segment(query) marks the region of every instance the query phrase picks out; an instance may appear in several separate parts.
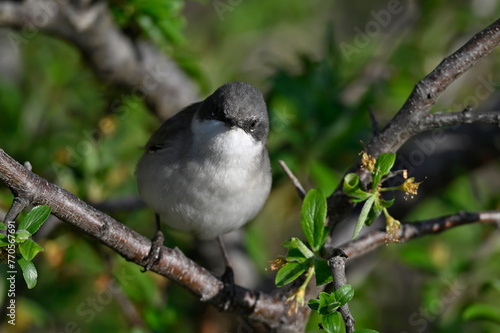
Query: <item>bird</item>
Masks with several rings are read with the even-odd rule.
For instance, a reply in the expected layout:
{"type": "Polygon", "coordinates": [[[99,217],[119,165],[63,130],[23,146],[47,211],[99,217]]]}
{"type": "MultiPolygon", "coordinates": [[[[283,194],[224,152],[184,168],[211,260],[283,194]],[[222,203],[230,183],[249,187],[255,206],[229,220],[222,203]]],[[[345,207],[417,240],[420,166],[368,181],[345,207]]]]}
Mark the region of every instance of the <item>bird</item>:
{"type": "Polygon", "coordinates": [[[136,173],[139,194],[143,201],[155,211],[157,229],[147,261],[146,270],[159,260],[159,250],[163,244],[164,239],[160,229],[160,221],[176,229],[191,232],[200,239],[206,240],[217,239],[219,243],[226,265],[224,276],[234,285],[232,269],[221,238],[223,234],[238,229],[256,216],[263,206],[269,195],[272,183],[271,166],[267,146],[267,139],[269,132],[269,120],[267,108],[262,93],[252,85],[242,82],[229,82],[220,87],[204,100],[188,106],[166,121],[161,126],[151,137],[145,146],[145,150],[137,165],[136,173]]]}

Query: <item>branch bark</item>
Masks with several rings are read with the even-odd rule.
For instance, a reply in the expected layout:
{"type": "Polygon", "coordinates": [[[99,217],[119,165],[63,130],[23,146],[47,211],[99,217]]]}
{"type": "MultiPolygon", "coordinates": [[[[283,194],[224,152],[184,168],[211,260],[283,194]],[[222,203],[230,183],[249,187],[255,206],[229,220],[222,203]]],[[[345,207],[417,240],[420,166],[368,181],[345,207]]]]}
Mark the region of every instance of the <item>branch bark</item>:
{"type": "MultiPolygon", "coordinates": [[[[477,213],[465,212],[460,212],[456,214],[449,215],[427,220],[415,222],[402,222],[397,242],[406,242],[410,240],[428,235],[435,235],[452,228],[473,223],[490,224],[495,223],[500,224],[500,211],[486,211],[477,213]]],[[[344,244],[339,247],[343,250],[350,259],[362,256],[372,251],[381,246],[389,244],[388,235],[384,229],[379,229],[357,238],[344,244]]],[[[327,248],[330,257],[334,255],[335,248],[327,248]]]]}
{"type": "MultiPolygon", "coordinates": [[[[142,98],[153,112],[162,119],[168,119],[182,108],[198,99],[195,85],[175,63],[149,42],[133,40],[121,32],[114,21],[106,3],[101,1],[88,1],[27,0],[23,1],[0,1],[0,26],[17,29],[20,33],[8,32],[7,36],[13,48],[17,51],[21,45],[26,43],[40,32],[52,34],[76,45],[83,54],[97,75],[109,83],[126,89],[132,95],[142,98]]],[[[109,106],[113,109],[118,108],[118,99],[109,106]]]]}
{"type": "MultiPolygon", "coordinates": [[[[328,264],[332,274],[333,280],[333,285],[335,290],[347,284],[347,281],[345,273],[345,265],[348,258],[345,252],[340,249],[334,249],[332,257],[328,260],[328,264]]],[[[346,329],[346,333],[353,333],[355,330],[355,326],[354,328],[355,321],[349,309],[348,304],[346,304],[340,307],[339,311],[344,321],[346,329]]]]}
{"type": "MultiPolygon", "coordinates": [[[[428,114],[431,108],[444,90],[460,76],[472,67],[484,57],[491,53],[500,43],[500,18],[470,39],[467,43],[454,53],[443,60],[434,70],[418,83],[405,103],[392,120],[382,129],[378,135],[374,136],[366,146],[367,152],[375,157],[385,152],[395,152],[412,136],[422,131],[432,128],[431,123],[438,127],[438,120],[444,125],[448,123],[458,124],[459,115],[444,116],[440,113],[436,116],[428,114]]],[[[329,223],[334,226],[340,222],[355,205],[342,191],[343,182],[342,180],[334,192],[328,199],[328,209],[329,223]]],[[[484,122],[486,118],[490,119],[493,115],[468,116],[467,122],[484,122]]],[[[347,173],[359,171],[359,161],[349,169],[347,173]]],[[[366,184],[370,181],[366,174],[362,174],[359,179],[366,184]]]]}

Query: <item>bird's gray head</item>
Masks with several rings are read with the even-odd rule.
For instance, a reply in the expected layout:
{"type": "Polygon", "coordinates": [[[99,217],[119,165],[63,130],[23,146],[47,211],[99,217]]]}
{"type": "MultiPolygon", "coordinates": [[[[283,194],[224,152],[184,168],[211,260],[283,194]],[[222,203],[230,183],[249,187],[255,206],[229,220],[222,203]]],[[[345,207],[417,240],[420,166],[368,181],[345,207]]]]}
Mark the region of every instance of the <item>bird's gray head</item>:
{"type": "Polygon", "coordinates": [[[225,84],[219,88],[202,102],[198,117],[202,120],[218,120],[223,122],[229,126],[238,126],[253,137],[258,141],[265,142],[267,139],[269,128],[269,120],[266,105],[262,93],[250,84],[241,82],[231,82],[225,84]]]}

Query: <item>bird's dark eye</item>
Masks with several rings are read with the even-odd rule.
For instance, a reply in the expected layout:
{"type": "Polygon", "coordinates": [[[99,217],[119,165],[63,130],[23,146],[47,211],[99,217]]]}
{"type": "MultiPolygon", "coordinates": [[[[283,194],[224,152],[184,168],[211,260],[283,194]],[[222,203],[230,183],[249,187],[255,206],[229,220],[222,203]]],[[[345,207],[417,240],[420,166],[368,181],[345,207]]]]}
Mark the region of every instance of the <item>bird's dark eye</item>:
{"type": "Polygon", "coordinates": [[[257,121],[256,120],[252,120],[249,126],[250,133],[251,132],[252,132],[256,129],[257,125],[257,121]]]}

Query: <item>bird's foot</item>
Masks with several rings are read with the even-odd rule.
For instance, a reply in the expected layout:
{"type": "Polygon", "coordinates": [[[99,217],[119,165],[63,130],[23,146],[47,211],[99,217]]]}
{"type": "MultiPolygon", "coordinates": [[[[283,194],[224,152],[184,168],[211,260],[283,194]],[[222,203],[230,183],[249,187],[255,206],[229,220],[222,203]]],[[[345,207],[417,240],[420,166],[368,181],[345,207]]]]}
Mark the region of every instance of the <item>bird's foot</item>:
{"type": "Polygon", "coordinates": [[[219,306],[220,311],[228,311],[231,306],[234,302],[236,291],[234,279],[234,274],[233,270],[231,266],[226,266],[225,271],[221,278],[224,285],[223,294],[224,292],[224,302],[219,306]]]}
{"type": "Polygon", "coordinates": [[[154,237],[153,237],[150,250],[148,254],[144,259],[146,263],[142,271],[143,272],[149,271],[151,267],[159,262],[162,256],[161,249],[164,243],[164,236],[161,230],[158,229],[156,232],[154,237]]]}

